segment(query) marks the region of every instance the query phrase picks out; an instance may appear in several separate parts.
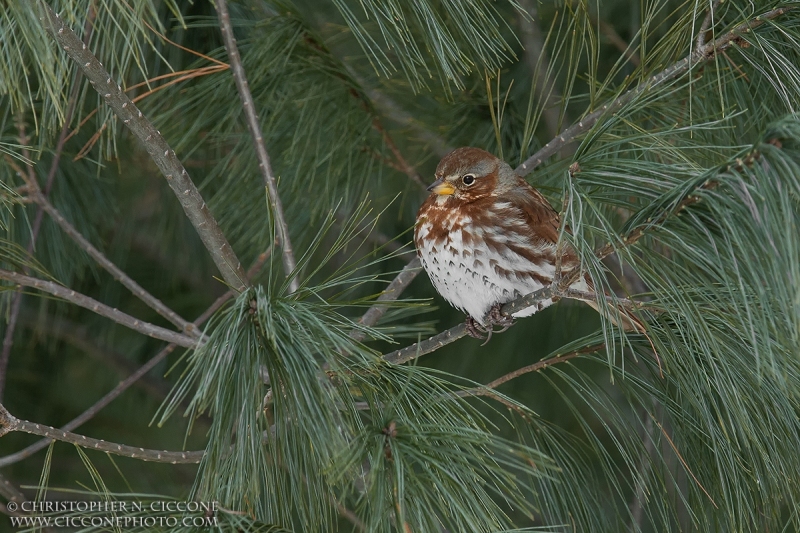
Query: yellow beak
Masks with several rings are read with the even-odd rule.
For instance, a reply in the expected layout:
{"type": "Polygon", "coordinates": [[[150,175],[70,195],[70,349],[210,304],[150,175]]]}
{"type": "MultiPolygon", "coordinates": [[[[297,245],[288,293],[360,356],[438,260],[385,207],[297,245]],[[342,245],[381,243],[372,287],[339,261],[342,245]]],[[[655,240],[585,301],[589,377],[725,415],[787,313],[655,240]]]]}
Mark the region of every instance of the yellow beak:
{"type": "Polygon", "coordinates": [[[451,195],[456,191],[455,187],[451,184],[447,182],[443,179],[438,179],[426,189],[429,191],[431,191],[438,195],[445,195],[443,196],[451,195]]]}

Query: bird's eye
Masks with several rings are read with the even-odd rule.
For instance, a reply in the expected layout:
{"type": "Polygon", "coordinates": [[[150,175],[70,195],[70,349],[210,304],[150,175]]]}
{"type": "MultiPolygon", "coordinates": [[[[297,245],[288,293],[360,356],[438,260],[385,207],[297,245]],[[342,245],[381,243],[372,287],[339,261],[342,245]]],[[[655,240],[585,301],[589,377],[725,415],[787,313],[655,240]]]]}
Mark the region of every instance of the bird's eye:
{"type": "Polygon", "coordinates": [[[462,181],[466,186],[472,185],[475,181],[475,176],[470,174],[466,174],[468,175],[463,176],[462,181]]]}

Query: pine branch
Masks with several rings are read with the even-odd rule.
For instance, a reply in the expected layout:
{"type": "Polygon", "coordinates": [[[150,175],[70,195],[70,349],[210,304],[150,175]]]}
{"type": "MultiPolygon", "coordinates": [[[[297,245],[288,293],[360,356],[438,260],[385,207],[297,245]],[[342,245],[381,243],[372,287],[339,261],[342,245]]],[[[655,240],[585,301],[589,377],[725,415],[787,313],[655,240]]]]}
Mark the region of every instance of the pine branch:
{"type": "Polygon", "coordinates": [[[693,51],[688,56],[656,74],[597,110],[587,115],[553,139],[518,167],[515,171],[521,176],[526,176],[545,160],[554,155],[580,135],[590,130],[600,119],[611,115],[632,101],[638,96],[668,81],[675,79],[699,63],[709,61],[732,45],[743,34],[753,30],[768,21],[776,18],[793,9],[792,5],[773,9],[763,14],[738,25],[733,29],[717,39],[693,51]]]}
{"type": "Polygon", "coordinates": [[[72,443],[79,446],[146,461],[176,464],[181,463],[199,463],[205,453],[204,451],[197,451],[181,452],[152,450],[98,440],[55,428],[19,419],[10,414],[4,406],[0,403],[0,437],[14,431],[18,431],[45,437],[49,439],[72,443]]]}
{"type": "Polygon", "coordinates": [[[121,120],[139,138],[154,161],[163,174],[227,284],[237,290],[244,290],[246,277],[243,269],[233,250],[181,162],[160,133],[121,89],[90,50],[47,4],[44,0],[38,0],[43,14],[41,20],[46,30],[56,42],[78,65],[94,87],[121,120]]]}
{"type": "MultiPolygon", "coordinates": [[[[388,362],[395,364],[401,364],[435,351],[467,335],[466,325],[462,323],[423,341],[418,342],[404,348],[386,354],[382,357],[388,362]]],[[[516,312],[558,295],[558,284],[552,283],[546,287],[506,304],[500,308],[503,315],[509,316],[516,312]]]]}
{"type": "Polygon", "coordinates": [[[296,262],[291,243],[288,226],[285,219],[282,203],[279,196],[277,184],[263,138],[261,128],[256,111],[256,107],[251,94],[234,35],[227,6],[226,0],[216,0],[216,6],[219,18],[221,31],[230,62],[230,68],[233,75],[242,104],[250,134],[253,139],[260,168],[269,194],[269,198],[280,241],[284,271],[287,277],[292,276],[289,286],[289,292],[294,293],[300,286],[296,271],[296,262]]]}
{"type": "Polygon", "coordinates": [[[34,288],[43,291],[87,309],[147,336],[173,343],[183,347],[192,348],[196,347],[199,340],[137,319],[118,310],[101,303],[89,297],[67,288],[57,283],[27,276],[6,270],[0,268],[0,278],[20,285],[34,288]]]}

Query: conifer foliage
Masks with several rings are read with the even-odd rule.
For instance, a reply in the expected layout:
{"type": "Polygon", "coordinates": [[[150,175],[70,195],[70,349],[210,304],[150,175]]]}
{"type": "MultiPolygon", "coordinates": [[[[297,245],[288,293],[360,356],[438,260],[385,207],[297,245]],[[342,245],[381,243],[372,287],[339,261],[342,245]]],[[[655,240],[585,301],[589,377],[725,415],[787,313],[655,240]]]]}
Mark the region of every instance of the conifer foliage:
{"type": "MultiPolygon", "coordinates": [[[[33,0],[0,3],[0,302],[3,312],[0,394],[0,511],[15,517],[26,500],[173,501],[216,502],[216,512],[175,511],[180,518],[212,517],[218,530],[403,532],[520,531],[800,531],[800,76],[800,2],[769,0],[415,0],[197,0],[33,0]],[[502,307],[505,315],[553,297],[558,303],[482,343],[466,337],[463,316],[441,300],[421,270],[409,236],[438,159],[465,144],[495,152],[544,194],[561,216],[560,242],[579,253],[582,269],[502,307]],[[586,309],[567,277],[589,274],[602,315],[586,309]],[[638,316],[647,331],[624,331],[605,318],[621,307],[638,316]]],[[[191,529],[191,519],[166,529],[191,529]]]]}

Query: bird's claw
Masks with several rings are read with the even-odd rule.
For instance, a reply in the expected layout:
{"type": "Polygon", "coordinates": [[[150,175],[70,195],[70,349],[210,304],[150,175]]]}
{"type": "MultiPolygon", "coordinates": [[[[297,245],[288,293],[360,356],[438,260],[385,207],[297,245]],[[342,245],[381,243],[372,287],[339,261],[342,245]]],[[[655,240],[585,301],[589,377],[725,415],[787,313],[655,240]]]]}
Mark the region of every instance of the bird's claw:
{"type": "Polygon", "coordinates": [[[487,330],[471,316],[469,314],[465,321],[465,325],[467,334],[472,337],[478,339],[482,339],[487,338],[482,334],[487,332],[487,330]]]}
{"type": "Polygon", "coordinates": [[[486,339],[482,346],[487,344],[491,339],[493,333],[501,333],[506,331],[513,323],[513,318],[502,314],[501,309],[501,304],[495,304],[490,310],[485,320],[486,326],[482,325],[471,316],[468,316],[465,322],[466,330],[467,334],[474,338],[481,339],[486,339]],[[494,328],[495,325],[501,326],[502,329],[495,331],[494,328]],[[485,332],[486,336],[483,335],[485,332]]]}
{"type": "Polygon", "coordinates": [[[498,304],[493,305],[489,312],[488,317],[492,325],[497,325],[502,326],[503,329],[496,332],[500,333],[506,331],[514,323],[512,317],[503,314],[501,310],[502,305],[498,303],[498,304]]]}

